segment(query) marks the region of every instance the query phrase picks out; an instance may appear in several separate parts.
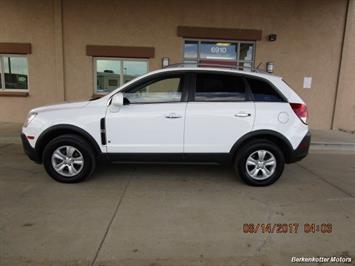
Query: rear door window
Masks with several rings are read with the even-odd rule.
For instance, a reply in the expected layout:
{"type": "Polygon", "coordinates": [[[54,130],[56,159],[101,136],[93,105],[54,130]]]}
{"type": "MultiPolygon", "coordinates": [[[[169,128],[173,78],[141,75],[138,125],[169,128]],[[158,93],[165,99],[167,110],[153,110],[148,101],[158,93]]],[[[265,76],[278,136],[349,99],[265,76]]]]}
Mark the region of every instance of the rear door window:
{"type": "Polygon", "coordinates": [[[194,99],[198,102],[221,102],[228,101],[226,102],[241,101],[246,101],[245,82],[242,76],[224,74],[204,73],[196,73],[196,87],[194,99]]]}
{"type": "Polygon", "coordinates": [[[260,79],[252,78],[246,78],[247,81],[249,85],[254,98],[254,101],[259,102],[284,102],[285,100],[280,96],[278,92],[276,92],[272,85],[267,82],[260,79]]]}

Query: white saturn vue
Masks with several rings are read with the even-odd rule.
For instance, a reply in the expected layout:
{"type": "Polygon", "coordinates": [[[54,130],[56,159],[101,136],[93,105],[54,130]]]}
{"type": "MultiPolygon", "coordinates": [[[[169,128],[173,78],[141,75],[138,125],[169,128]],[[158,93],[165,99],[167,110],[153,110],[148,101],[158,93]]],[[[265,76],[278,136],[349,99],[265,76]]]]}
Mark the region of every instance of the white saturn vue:
{"type": "Polygon", "coordinates": [[[249,185],[260,186],[270,185],[278,179],[283,171],[285,163],[292,163],[300,160],[308,154],[311,137],[307,123],[307,107],[301,98],[279,77],[267,74],[217,67],[197,67],[175,66],[151,72],[127,83],[102,98],[83,102],[61,104],[37,108],[30,111],[23,127],[21,137],[26,154],[37,163],[43,163],[48,174],[57,181],[71,183],[82,181],[93,173],[98,160],[107,160],[117,162],[178,162],[219,163],[226,166],[233,166],[237,174],[249,185]]]}

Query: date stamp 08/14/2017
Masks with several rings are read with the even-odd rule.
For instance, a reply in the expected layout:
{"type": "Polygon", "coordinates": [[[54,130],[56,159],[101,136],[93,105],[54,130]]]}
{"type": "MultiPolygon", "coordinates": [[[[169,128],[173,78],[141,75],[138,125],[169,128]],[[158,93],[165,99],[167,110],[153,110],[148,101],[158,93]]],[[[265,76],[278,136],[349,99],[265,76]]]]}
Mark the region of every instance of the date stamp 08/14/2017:
{"type": "Polygon", "coordinates": [[[328,234],[333,232],[333,225],[330,223],[319,223],[321,224],[313,223],[306,223],[302,224],[298,223],[244,223],[243,226],[243,233],[252,233],[250,234],[259,233],[269,234],[278,233],[284,234],[289,233],[289,234],[306,233],[310,233],[314,234],[317,233],[321,233],[328,234]]]}

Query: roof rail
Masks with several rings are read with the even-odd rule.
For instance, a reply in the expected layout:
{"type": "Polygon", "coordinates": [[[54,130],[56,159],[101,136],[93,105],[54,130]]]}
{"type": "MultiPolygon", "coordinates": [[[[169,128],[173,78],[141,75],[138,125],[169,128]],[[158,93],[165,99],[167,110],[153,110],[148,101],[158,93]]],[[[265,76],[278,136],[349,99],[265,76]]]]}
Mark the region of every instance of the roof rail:
{"type": "Polygon", "coordinates": [[[217,67],[224,68],[239,69],[239,67],[237,65],[227,64],[207,63],[206,63],[188,62],[184,62],[186,63],[178,63],[169,65],[163,68],[180,67],[217,67]]]}
{"type": "Polygon", "coordinates": [[[199,64],[195,63],[174,63],[176,64],[171,64],[167,66],[162,67],[165,68],[181,67],[187,67],[196,66],[199,64]]]}
{"type": "Polygon", "coordinates": [[[227,64],[222,64],[208,63],[188,62],[183,62],[181,63],[177,63],[173,64],[163,67],[164,68],[184,67],[215,67],[220,68],[233,69],[242,71],[246,71],[260,73],[269,74],[268,72],[261,70],[258,67],[262,64],[259,64],[257,68],[248,68],[244,69],[244,68],[237,65],[227,64]]]}

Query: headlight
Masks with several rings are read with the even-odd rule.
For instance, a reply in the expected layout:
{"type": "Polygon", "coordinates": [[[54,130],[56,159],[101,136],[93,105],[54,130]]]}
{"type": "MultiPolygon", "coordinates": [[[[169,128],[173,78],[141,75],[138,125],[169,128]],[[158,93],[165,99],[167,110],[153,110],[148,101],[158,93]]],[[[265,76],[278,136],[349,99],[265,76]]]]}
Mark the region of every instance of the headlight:
{"type": "Polygon", "coordinates": [[[36,116],[38,114],[35,112],[30,112],[28,115],[26,120],[24,124],[24,127],[27,127],[36,116]]]}

